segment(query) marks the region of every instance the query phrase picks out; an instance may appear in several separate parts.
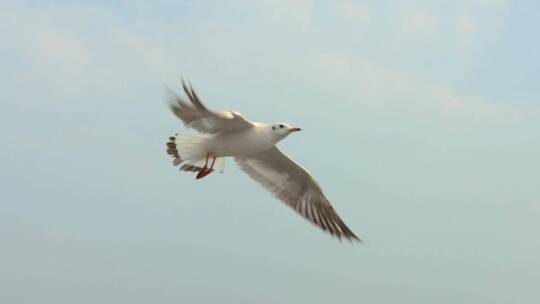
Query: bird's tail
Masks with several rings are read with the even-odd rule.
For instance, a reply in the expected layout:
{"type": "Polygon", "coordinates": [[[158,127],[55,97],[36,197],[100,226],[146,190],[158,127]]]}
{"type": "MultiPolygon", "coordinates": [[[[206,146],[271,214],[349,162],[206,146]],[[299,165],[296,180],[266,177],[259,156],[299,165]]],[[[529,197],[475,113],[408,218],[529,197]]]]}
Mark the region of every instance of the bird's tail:
{"type": "MultiPolygon", "coordinates": [[[[212,161],[207,160],[208,152],[207,154],[206,144],[207,138],[198,137],[179,134],[175,134],[174,136],[169,137],[169,141],[167,143],[167,153],[173,157],[173,165],[177,166],[181,165],[179,170],[197,172],[203,169],[206,162],[209,167],[212,161]]],[[[214,168],[222,173],[224,170],[224,158],[220,157],[215,159],[214,168]]]]}

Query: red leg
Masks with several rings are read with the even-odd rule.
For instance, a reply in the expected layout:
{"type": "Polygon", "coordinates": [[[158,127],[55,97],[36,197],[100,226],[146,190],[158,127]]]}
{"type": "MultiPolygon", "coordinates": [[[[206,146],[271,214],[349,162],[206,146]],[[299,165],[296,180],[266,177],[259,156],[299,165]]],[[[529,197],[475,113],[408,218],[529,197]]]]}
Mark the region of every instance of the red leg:
{"type": "Polygon", "coordinates": [[[205,173],[207,169],[209,154],[207,154],[203,168],[200,169],[196,177],[196,179],[199,179],[207,175],[206,173],[205,175],[205,173]]]}
{"type": "Polygon", "coordinates": [[[210,168],[211,171],[213,171],[213,167],[216,159],[217,158],[213,157],[210,168]]]}
{"type": "Polygon", "coordinates": [[[207,166],[208,160],[208,156],[207,154],[207,158],[204,166],[203,169],[201,169],[197,175],[196,179],[198,179],[202,178],[206,176],[212,172],[213,172],[213,168],[215,161],[215,157],[212,158],[212,161],[211,166],[209,169],[207,166]]]}
{"type": "Polygon", "coordinates": [[[205,161],[205,163],[203,169],[206,169],[208,164],[209,154],[207,154],[205,161]]]}

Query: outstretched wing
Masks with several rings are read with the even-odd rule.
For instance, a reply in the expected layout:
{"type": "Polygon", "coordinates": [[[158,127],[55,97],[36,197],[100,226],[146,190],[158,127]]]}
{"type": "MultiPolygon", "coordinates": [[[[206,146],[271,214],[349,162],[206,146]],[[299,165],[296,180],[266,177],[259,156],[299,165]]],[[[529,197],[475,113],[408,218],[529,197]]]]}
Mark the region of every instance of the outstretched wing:
{"type": "Polygon", "coordinates": [[[315,180],[306,170],[284,154],[275,146],[273,148],[248,157],[235,157],[235,160],[240,168],[256,181],[282,201],[302,215],[310,221],[341,240],[342,237],[351,240],[360,240],[346,225],[340,218],[323,193],[321,188],[315,180]]]}
{"type": "Polygon", "coordinates": [[[232,111],[216,111],[210,110],[204,106],[195,92],[191,85],[186,84],[182,79],[182,84],[184,91],[188,98],[189,102],[174,92],[170,90],[170,101],[169,105],[172,111],[177,117],[181,119],[186,126],[194,129],[202,133],[207,133],[211,134],[224,132],[239,129],[252,127],[253,123],[245,119],[240,113],[232,111]]]}

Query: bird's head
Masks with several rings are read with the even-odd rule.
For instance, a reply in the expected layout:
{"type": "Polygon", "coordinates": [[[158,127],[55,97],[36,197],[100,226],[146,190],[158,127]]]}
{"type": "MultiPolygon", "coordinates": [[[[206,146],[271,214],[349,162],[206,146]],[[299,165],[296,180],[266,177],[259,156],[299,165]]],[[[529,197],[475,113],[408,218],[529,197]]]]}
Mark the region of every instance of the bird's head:
{"type": "Polygon", "coordinates": [[[296,127],[293,127],[286,123],[275,123],[270,126],[272,134],[278,138],[278,140],[280,140],[286,137],[290,134],[294,132],[301,131],[301,129],[296,127]]]}

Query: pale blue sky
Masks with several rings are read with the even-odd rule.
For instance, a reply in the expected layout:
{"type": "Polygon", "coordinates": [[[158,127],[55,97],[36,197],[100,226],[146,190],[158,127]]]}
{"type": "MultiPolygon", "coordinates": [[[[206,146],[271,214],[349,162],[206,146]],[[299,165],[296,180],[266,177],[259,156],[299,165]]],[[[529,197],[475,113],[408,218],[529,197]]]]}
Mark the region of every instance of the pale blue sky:
{"type": "Polygon", "coordinates": [[[0,4],[1,130],[0,275],[0,303],[483,303],[538,303],[540,275],[540,161],[540,41],[540,6],[537,1],[486,0],[429,1],[269,1],[4,1],[0,4]],[[344,221],[367,242],[359,246],[338,242],[305,221],[249,179],[229,161],[224,175],[214,174],[200,181],[173,168],[163,146],[170,133],[189,132],[169,113],[164,101],[164,84],[177,85],[181,74],[190,79],[209,106],[239,111],[252,120],[286,121],[304,129],[279,145],[315,175],[344,221]]]}

